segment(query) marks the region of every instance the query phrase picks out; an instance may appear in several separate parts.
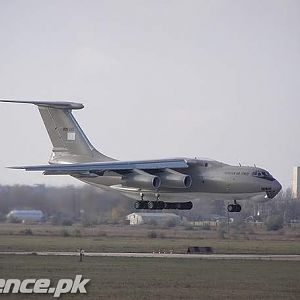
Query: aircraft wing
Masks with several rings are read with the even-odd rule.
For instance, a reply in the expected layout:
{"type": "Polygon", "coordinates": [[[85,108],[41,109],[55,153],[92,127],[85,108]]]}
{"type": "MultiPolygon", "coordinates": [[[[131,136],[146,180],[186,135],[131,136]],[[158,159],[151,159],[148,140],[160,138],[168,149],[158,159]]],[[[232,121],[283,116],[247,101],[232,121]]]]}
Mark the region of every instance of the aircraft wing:
{"type": "Polygon", "coordinates": [[[14,169],[23,169],[27,171],[43,171],[45,175],[75,174],[82,173],[87,173],[101,175],[107,171],[123,172],[135,170],[158,170],[170,168],[171,169],[179,169],[188,167],[187,161],[184,159],[163,159],[159,160],[154,160],[132,161],[115,161],[103,162],[87,163],[65,164],[52,164],[46,165],[24,166],[20,166],[8,167],[14,169]]]}

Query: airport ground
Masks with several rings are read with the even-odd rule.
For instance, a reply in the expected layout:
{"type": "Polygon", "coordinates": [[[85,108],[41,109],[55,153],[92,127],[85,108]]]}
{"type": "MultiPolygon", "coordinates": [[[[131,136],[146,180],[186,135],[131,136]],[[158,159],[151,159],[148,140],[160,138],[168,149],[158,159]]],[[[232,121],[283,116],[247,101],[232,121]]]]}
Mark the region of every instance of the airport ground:
{"type": "MultiPolygon", "coordinates": [[[[55,281],[61,278],[73,278],[77,274],[83,274],[85,278],[91,279],[87,295],[64,295],[62,299],[221,299],[298,299],[300,294],[300,261],[230,260],[212,260],[179,258],[109,257],[85,257],[83,263],[79,262],[78,256],[3,255],[0,254],[0,262],[1,278],[42,278],[48,277],[55,281]]],[[[26,251],[34,253],[36,251],[75,251],[81,247],[87,252],[160,252],[186,253],[187,246],[211,246],[216,253],[287,254],[300,254],[300,235],[299,228],[288,228],[275,232],[267,232],[261,228],[240,232],[231,227],[229,235],[216,229],[204,230],[200,228],[186,228],[182,227],[162,228],[156,226],[100,225],[92,227],[84,227],[77,225],[63,227],[46,224],[41,225],[13,224],[1,223],[0,228],[0,251],[26,251]]],[[[26,299],[44,299],[53,298],[49,295],[26,296],[26,299]]],[[[20,295],[10,295],[8,299],[23,299],[20,295]]]]}
{"type": "MultiPolygon", "coordinates": [[[[92,279],[87,287],[87,295],[63,295],[61,299],[186,299],[299,299],[300,289],[299,281],[300,269],[300,263],[287,261],[261,261],[227,260],[215,261],[191,259],[135,258],[111,257],[85,257],[83,262],[78,262],[78,257],[31,256],[13,255],[0,256],[1,276],[5,278],[50,278],[55,282],[61,278],[74,278],[76,274],[83,274],[84,278],[92,279]]],[[[52,295],[26,295],[26,299],[51,299],[52,295]]],[[[20,295],[10,295],[7,299],[22,299],[20,295]]]]}
{"type": "Polygon", "coordinates": [[[216,229],[204,230],[200,228],[188,229],[184,227],[162,228],[155,226],[102,225],[91,227],[83,227],[79,225],[67,226],[54,226],[46,224],[40,225],[31,225],[2,223],[0,226],[0,251],[76,251],[76,249],[82,248],[88,252],[161,252],[186,253],[188,246],[207,246],[213,248],[214,253],[229,253],[234,254],[239,253],[262,254],[300,254],[300,228],[286,228],[280,231],[272,232],[268,232],[260,228],[255,228],[250,231],[237,232],[232,228],[229,235],[216,229]]]}

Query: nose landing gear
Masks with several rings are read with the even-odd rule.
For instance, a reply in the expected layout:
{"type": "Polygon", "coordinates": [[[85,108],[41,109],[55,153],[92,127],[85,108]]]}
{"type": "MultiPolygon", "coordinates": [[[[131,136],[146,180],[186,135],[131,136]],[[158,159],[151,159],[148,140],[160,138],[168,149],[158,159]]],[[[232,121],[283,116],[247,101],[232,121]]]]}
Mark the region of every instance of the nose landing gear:
{"type": "Polygon", "coordinates": [[[241,210],[241,205],[240,205],[235,201],[237,200],[234,200],[234,204],[229,204],[227,207],[228,212],[240,212],[241,210]]]}

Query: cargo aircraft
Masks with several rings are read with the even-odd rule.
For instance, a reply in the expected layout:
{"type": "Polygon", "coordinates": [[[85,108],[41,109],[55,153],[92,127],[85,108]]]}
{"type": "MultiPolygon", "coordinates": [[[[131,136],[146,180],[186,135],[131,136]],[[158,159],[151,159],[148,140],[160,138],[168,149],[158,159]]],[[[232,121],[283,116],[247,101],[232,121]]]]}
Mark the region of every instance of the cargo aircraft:
{"type": "Polygon", "coordinates": [[[33,104],[37,106],[53,146],[52,153],[48,165],[24,166],[10,167],[14,169],[23,169],[27,171],[42,171],[44,175],[69,175],[86,183],[105,189],[112,189],[136,200],[134,205],[135,209],[147,209],[154,210],[171,209],[188,210],[193,208],[193,202],[198,199],[217,200],[225,200],[230,201],[226,209],[230,212],[241,212],[241,205],[236,201],[251,199],[258,196],[264,196],[270,199],[274,198],[281,189],[281,184],[265,169],[247,166],[234,166],[209,159],[179,157],[175,158],[148,160],[120,161],[101,153],[95,149],[73,116],[72,111],[84,108],[83,104],[72,102],[22,101],[8,100],[0,100],[0,102],[33,104]]]}

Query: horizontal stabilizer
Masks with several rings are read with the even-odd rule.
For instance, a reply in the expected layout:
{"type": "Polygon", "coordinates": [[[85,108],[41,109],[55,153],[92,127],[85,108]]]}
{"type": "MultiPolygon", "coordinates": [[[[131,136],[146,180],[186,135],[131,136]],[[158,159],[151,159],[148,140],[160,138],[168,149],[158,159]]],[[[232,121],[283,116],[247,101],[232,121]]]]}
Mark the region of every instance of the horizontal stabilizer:
{"type": "Polygon", "coordinates": [[[52,175],[57,174],[71,174],[85,172],[95,173],[99,172],[100,173],[106,171],[115,171],[132,170],[136,169],[141,170],[157,170],[169,168],[174,169],[187,168],[188,166],[186,159],[164,159],[162,160],[155,160],[133,161],[116,161],[104,162],[90,163],[68,164],[54,164],[46,165],[28,166],[24,166],[8,167],[14,169],[23,169],[27,171],[42,171],[46,174],[52,175]]]}
{"type": "Polygon", "coordinates": [[[28,101],[10,100],[0,99],[0,102],[9,103],[16,103],[29,104],[33,104],[38,106],[54,108],[63,109],[80,109],[84,108],[84,105],[80,103],[63,101],[56,101],[52,102],[44,101],[28,101]]]}

